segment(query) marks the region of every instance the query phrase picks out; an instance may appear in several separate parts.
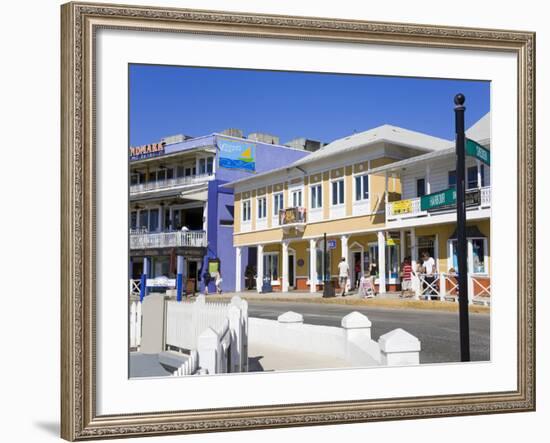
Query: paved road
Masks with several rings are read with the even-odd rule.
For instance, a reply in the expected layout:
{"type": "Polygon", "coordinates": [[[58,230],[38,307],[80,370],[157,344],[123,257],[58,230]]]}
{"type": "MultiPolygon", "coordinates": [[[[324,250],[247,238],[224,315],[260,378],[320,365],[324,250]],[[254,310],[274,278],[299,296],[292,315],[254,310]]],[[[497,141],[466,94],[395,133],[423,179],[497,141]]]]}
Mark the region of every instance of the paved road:
{"type": "MultiPolygon", "coordinates": [[[[422,348],[420,356],[421,363],[460,362],[458,314],[438,311],[384,309],[378,308],[365,308],[357,306],[333,305],[309,303],[254,301],[249,300],[249,316],[268,319],[276,319],[281,313],[292,310],[303,315],[305,323],[332,326],[340,326],[342,317],[356,310],[368,316],[372,323],[372,337],[375,341],[382,335],[396,328],[402,328],[419,338],[422,348]]],[[[490,359],[490,316],[486,314],[470,314],[470,331],[471,357],[472,361],[486,361],[490,359]]]]}

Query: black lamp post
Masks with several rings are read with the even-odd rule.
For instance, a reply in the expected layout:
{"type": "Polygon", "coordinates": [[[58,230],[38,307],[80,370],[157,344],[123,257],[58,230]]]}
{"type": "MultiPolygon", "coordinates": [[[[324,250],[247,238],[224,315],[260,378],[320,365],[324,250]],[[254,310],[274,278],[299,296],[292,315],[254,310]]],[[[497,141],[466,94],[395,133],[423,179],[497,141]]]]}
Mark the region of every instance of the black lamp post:
{"type": "Polygon", "coordinates": [[[457,220],[457,254],[458,270],[459,310],[460,344],[461,362],[470,361],[469,319],[468,304],[468,280],[467,257],[466,218],[466,212],[465,195],[466,191],[465,178],[465,137],[464,128],[465,96],[459,93],[454,97],[455,110],[456,144],[456,188],[457,196],[456,200],[457,220]]]}

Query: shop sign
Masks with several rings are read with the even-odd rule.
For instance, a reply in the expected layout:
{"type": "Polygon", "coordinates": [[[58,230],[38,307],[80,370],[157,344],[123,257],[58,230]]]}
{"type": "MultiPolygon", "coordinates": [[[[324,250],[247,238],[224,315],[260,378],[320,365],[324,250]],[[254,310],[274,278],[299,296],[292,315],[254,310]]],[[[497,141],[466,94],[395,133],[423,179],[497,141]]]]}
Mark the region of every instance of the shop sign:
{"type": "Polygon", "coordinates": [[[134,147],[130,147],[130,160],[134,161],[135,160],[140,160],[153,157],[159,156],[164,154],[164,143],[154,143],[156,144],[151,144],[134,147]]]}
{"type": "Polygon", "coordinates": [[[412,202],[412,200],[408,199],[409,200],[404,200],[396,201],[392,203],[392,211],[393,215],[412,213],[413,209],[412,202]]]}
{"type": "Polygon", "coordinates": [[[162,276],[152,279],[147,279],[146,282],[146,286],[149,287],[175,287],[176,285],[176,280],[174,279],[170,279],[164,276],[162,276]]]}
{"type": "Polygon", "coordinates": [[[255,172],[255,151],[256,145],[253,143],[217,138],[217,144],[219,151],[219,166],[228,169],[237,169],[251,172],[255,172]]]}
{"type": "Polygon", "coordinates": [[[327,240],[327,249],[332,250],[332,249],[336,249],[336,240],[327,240]]]}

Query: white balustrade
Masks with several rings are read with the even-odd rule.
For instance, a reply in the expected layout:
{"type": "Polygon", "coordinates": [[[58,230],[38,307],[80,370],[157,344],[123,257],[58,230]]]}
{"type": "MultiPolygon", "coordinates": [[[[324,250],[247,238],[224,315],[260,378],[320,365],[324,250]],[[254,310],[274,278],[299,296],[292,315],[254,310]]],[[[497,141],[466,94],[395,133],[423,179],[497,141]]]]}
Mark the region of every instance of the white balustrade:
{"type": "Polygon", "coordinates": [[[145,233],[130,233],[130,249],[148,249],[168,247],[207,247],[207,239],[205,231],[173,231],[171,232],[145,233]]]}
{"type": "Polygon", "coordinates": [[[196,184],[213,178],[213,174],[199,174],[195,175],[155,181],[151,181],[143,183],[131,185],[130,188],[130,194],[132,195],[147,192],[161,190],[165,190],[180,187],[182,186],[196,184]]]}
{"type": "Polygon", "coordinates": [[[130,332],[130,347],[138,349],[141,343],[141,339],[142,307],[142,303],[138,300],[131,300],[130,305],[130,316],[129,320],[130,332]]]}

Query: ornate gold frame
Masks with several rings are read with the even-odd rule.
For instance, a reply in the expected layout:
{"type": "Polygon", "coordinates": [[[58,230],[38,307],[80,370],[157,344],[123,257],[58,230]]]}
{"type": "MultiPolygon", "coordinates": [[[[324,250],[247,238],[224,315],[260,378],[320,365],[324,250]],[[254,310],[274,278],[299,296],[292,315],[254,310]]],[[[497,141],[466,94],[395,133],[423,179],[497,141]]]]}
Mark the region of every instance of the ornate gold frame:
{"type": "Polygon", "coordinates": [[[62,6],[62,116],[62,207],[61,214],[62,246],[61,413],[61,436],[68,440],[265,428],[465,415],[534,410],[535,406],[535,33],[526,32],[312,18],[99,4],[71,3],[62,6]],[[518,387],[517,391],[457,395],[273,406],[105,416],[97,416],[95,412],[94,326],[95,270],[94,71],[94,34],[98,28],[106,28],[313,40],[337,42],[352,42],[505,51],[516,53],[518,60],[518,318],[518,387]]]}

